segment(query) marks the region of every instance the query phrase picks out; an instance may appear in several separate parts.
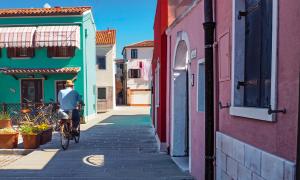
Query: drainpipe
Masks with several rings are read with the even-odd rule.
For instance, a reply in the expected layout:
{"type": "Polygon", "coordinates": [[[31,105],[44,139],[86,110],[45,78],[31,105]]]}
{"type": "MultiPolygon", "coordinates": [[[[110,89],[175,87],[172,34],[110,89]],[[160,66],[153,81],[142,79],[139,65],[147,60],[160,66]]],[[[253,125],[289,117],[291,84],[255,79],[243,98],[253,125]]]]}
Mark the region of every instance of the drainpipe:
{"type": "Polygon", "coordinates": [[[298,108],[298,128],[297,132],[298,130],[297,141],[297,152],[296,167],[296,179],[299,180],[300,178],[300,73],[299,76],[299,98],[298,105],[299,103],[298,108]]]}
{"type": "Polygon", "coordinates": [[[214,148],[215,144],[214,139],[215,139],[214,124],[214,64],[213,60],[214,58],[213,54],[214,36],[215,23],[213,19],[213,0],[204,0],[204,15],[205,21],[203,24],[205,35],[205,180],[214,180],[214,148]]]}

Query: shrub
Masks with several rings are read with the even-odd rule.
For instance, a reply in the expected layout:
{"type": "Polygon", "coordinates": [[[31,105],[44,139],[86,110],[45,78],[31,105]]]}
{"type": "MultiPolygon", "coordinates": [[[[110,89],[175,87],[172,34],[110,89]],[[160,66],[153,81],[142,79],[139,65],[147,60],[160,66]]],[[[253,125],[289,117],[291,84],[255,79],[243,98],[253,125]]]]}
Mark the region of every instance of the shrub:
{"type": "Polygon", "coordinates": [[[10,119],[10,117],[9,113],[4,112],[0,112],[0,120],[6,120],[10,119]]]}

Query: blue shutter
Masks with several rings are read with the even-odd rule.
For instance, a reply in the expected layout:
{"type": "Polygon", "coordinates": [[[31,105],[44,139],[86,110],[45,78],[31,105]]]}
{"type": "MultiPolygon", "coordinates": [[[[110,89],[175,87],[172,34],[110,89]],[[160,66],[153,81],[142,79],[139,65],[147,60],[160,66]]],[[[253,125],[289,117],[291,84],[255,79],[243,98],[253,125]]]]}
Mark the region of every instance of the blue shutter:
{"type": "Polygon", "coordinates": [[[266,107],[270,104],[269,100],[270,90],[271,64],[272,31],[272,0],[246,0],[246,8],[247,12],[245,26],[245,74],[244,97],[244,106],[251,107],[266,107]]]}

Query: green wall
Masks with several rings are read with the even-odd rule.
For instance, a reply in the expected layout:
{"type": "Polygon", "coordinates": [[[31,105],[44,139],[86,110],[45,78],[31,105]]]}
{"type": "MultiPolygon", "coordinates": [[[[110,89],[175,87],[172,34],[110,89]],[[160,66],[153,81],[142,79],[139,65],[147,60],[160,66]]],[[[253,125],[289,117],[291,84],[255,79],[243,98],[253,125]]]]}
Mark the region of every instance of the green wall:
{"type": "MultiPolygon", "coordinates": [[[[0,26],[4,27],[13,26],[28,26],[51,25],[73,25],[75,24],[80,26],[81,42],[81,48],[76,50],[75,57],[68,59],[55,59],[47,57],[47,48],[37,48],[35,51],[35,57],[28,59],[11,59],[7,58],[7,51],[5,48],[1,49],[0,67],[19,68],[52,68],[75,67],[80,67],[81,69],[77,76],[77,80],[75,82],[75,88],[83,97],[85,104],[85,117],[96,113],[95,104],[96,106],[96,98],[95,93],[92,92],[96,82],[95,77],[96,79],[95,61],[95,27],[91,13],[88,13],[82,16],[62,17],[55,17],[9,18],[0,18],[0,26]],[[87,29],[87,37],[85,34],[85,29],[87,29]]],[[[20,79],[16,80],[11,76],[3,74],[0,74],[0,103],[20,103],[20,79]]],[[[47,75],[47,80],[43,79],[44,85],[44,99],[47,103],[51,98],[55,100],[55,80],[64,80],[71,79],[75,76],[65,74],[47,75]]],[[[25,75],[17,76],[21,78],[29,78],[25,75]]],[[[44,78],[37,75],[37,78],[44,78]]]]}

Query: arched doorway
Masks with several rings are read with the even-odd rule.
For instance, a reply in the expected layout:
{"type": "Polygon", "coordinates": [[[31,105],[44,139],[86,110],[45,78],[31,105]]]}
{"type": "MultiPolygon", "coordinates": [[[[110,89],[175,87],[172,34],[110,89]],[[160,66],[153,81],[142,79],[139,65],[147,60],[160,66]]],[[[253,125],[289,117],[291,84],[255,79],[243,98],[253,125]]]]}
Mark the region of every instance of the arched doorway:
{"type": "Polygon", "coordinates": [[[190,164],[190,150],[191,146],[190,133],[190,110],[189,105],[190,107],[189,96],[189,45],[187,39],[187,33],[181,35],[177,42],[176,50],[173,64],[172,75],[173,75],[172,82],[172,123],[171,153],[172,157],[181,157],[180,161],[183,162],[184,170],[189,170],[190,164]],[[182,38],[185,34],[186,39],[182,38]]]}

